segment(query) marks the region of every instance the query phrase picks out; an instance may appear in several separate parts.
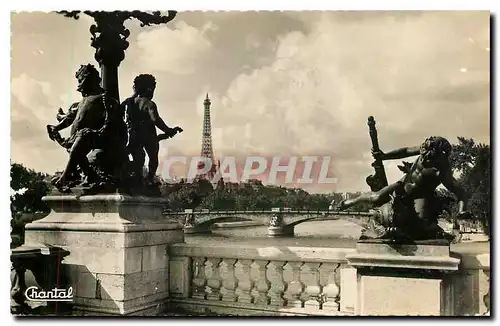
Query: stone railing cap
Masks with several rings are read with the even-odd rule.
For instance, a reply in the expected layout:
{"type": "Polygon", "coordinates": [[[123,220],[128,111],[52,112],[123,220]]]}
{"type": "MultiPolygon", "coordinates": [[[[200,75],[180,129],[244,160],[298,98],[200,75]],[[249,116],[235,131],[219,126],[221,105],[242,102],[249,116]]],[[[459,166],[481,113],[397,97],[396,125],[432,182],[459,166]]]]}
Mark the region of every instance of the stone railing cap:
{"type": "Polygon", "coordinates": [[[245,244],[235,244],[203,246],[192,244],[172,244],[169,249],[169,255],[174,256],[199,257],[224,258],[249,259],[260,260],[283,261],[320,262],[327,262],[346,263],[345,255],[354,253],[356,249],[350,248],[305,247],[272,246],[268,246],[245,244]]]}
{"type": "Polygon", "coordinates": [[[46,202],[79,202],[83,203],[88,202],[103,202],[130,203],[139,203],[164,204],[169,203],[167,199],[160,197],[134,196],[123,194],[99,194],[95,195],[86,195],[82,196],[68,195],[53,195],[45,196],[41,199],[46,202]]]}

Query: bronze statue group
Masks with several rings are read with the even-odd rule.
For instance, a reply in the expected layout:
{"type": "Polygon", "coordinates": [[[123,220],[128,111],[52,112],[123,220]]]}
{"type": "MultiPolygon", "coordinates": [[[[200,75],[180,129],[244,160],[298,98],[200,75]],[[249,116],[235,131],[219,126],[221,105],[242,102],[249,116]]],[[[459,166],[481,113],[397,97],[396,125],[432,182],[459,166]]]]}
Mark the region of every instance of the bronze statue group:
{"type": "Polygon", "coordinates": [[[170,138],[183,131],[180,127],[169,128],[158,114],[157,107],[153,100],[156,83],[154,76],[147,74],[141,74],[134,79],[133,95],[121,103],[109,96],[101,86],[101,79],[97,70],[92,64],[81,65],[75,76],[78,82],[78,90],[82,96],[81,100],[70,107],[66,114],[60,108],[57,115],[58,125],[47,125],[48,136],[69,151],[69,158],[65,168],[61,175],[52,182],[61,193],[71,192],[71,187],[82,186],[87,194],[119,191],[127,193],[147,193],[147,189],[153,189],[157,186],[154,179],[158,165],[159,140],[170,138]],[[149,160],[149,168],[146,176],[142,175],[146,153],[149,160]],[[63,138],[58,132],[71,126],[69,138],[63,138]],[[157,126],[164,134],[157,135],[156,130],[157,126]]]}
{"type": "MultiPolygon", "coordinates": [[[[154,179],[158,165],[159,140],[170,138],[183,131],[180,127],[169,128],[159,115],[157,107],[153,100],[156,83],[154,76],[147,74],[142,74],[136,77],[133,84],[133,95],[121,103],[109,96],[101,86],[101,79],[94,65],[88,64],[80,67],[75,76],[78,82],[78,91],[83,95],[79,102],[72,105],[65,114],[60,108],[57,116],[58,124],[46,126],[50,139],[57,142],[69,152],[69,158],[65,168],[61,175],[53,180],[56,187],[62,193],[70,192],[77,185],[85,189],[85,194],[118,192],[148,194],[147,189],[157,189],[154,179]],[[69,138],[63,138],[58,132],[71,126],[69,138]],[[143,173],[146,153],[149,160],[147,174],[143,173]],[[160,129],[164,134],[157,135],[156,128],[160,129]]],[[[467,215],[465,208],[465,194],[453,176],[449,159],[452,148],[451,144],[444,138],[435,136],[427,138],[420,146],[410,148],[406,147],[385,153],[379,149],[373,120],[370,116],[369,124],[373,147],[372,151],[375,161],[372,165],[376,171],[376,175],[366,179],[373,190],[356,198],[343,201],[334,208],[342,210],[363,202],[371,204],[374,208],[372,221],[378,233],[376,237],[393,241],[411,241],[433,239],[450,239],[438,225],[438,215],[435,192],[440,183],[457,196],[458,202],[458,218],[467,215]],[[404,173],[403,177],[395,183],[388,184],[383,169],[382,160],[400,159],[413,156],[417,157],[413,163],[405,163],[401,169],[404,173]]]]}

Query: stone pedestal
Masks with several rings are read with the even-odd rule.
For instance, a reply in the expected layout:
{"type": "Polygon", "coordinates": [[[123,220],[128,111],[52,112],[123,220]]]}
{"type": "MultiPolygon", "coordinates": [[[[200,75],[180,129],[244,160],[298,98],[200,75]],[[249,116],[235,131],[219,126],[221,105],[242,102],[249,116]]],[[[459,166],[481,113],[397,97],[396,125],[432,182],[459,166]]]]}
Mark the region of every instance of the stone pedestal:
{"type": "Polygon", "coordinates": [[[164,202],[161,198],[135,197],[117,194],[74,197],[73,196],[50,196],[43,198],[53,210],[46,218],[26,225],[25,241],[27,245],[31,243],[41,243],[61,247],[70,252],[64,261],[63,268],[73,289],[73,313],[93,316],[106,315],[156,315],[160,313],[169,294],[168,287],[168,263],[167,245],[184,241],[182,226],[174,220],[161,216],[164,202]]]}
{"type": "Polygon", "coordinates": [[[454,315],[452,276],[453,272],[458,270],[460,260],[450,256],[449,243],[441,241],[432,241],[401,245],[392,244],[382,241],[374,240],[370,241],[360,241],[357,245],[357,252],[346,257],[350,265],[357,269],[357,302],[355,314],[360,315],[401,316],[417,316],[454,315]]]}
{"type": "Polygon", "coordinates": [[[293,237],[294,235],[294,226],[288,226],[282,225],[284,226],[269,226],[268,229],[268,236],[271,237],[293,237]]]}

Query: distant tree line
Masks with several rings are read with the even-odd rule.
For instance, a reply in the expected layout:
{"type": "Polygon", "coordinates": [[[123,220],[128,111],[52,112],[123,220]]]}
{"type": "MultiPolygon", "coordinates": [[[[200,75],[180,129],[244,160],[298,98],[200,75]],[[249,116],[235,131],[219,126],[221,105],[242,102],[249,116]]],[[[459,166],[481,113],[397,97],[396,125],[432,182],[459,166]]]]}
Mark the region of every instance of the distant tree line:
{"type": "MultiPolygon", "coordinates": [[[[465,191],[468,198],[468,205],[467,209],[472,213],[471,218],[480,222],[486,234],[490,237],[490,228],[492,215],[491,180],[491,149],[489,145],[477,143],[472,139],[468,139],[463,137],[458,137],[458,144],[453,145],[453,150],[450,159],[454,172],[458,174],[458,181],[465,191]]],[[[446,190],[441,190],[440,195],[448,200],[447,210],[448,216],[452,216],[457,209],[455,198],[446,190]]]]}
{"type": "Polygon", "coordinates": [[[10,184],[11,192],[10,196],[11,222],[11,247],[16,247],[24,243],[24,225],[38,219],[45,217],[50,211],[49,207],[42,201],[42,197],[48,194],[52,188],[50,181],[50,175],[37,172],[31,169],[25,168],[22,164],[12,163],[10,172],[11,178],[10,184]]]}

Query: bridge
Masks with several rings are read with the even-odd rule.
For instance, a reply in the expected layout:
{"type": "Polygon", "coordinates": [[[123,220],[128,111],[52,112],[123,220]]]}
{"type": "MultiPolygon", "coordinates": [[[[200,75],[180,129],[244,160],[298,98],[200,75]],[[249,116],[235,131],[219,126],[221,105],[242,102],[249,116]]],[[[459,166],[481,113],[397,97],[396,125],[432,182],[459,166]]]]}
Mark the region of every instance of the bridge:
{"type": "Polygon", "coordinates": [[[211,211],[207,209],[201,210],[197,210],[187,209],[182,212],[164,212],[165,217],[172,218],[184,224],[184,234],[211,233],[211,227],[216,223],[229,221],[233,221],[238,218],[255,221],[268,226],[268,235],[273,237],[278,236],[293,236],[295,226],[308,221],[329,220],[335,220],[348,218],[354,222],[359,221],[366,225],[372,213],[368,212],[341,211],[333,210],[293,210],[285,208],[274,208],[270,210],[246,210],[242,211],[230,210],[223,210],[211,211]]]}

